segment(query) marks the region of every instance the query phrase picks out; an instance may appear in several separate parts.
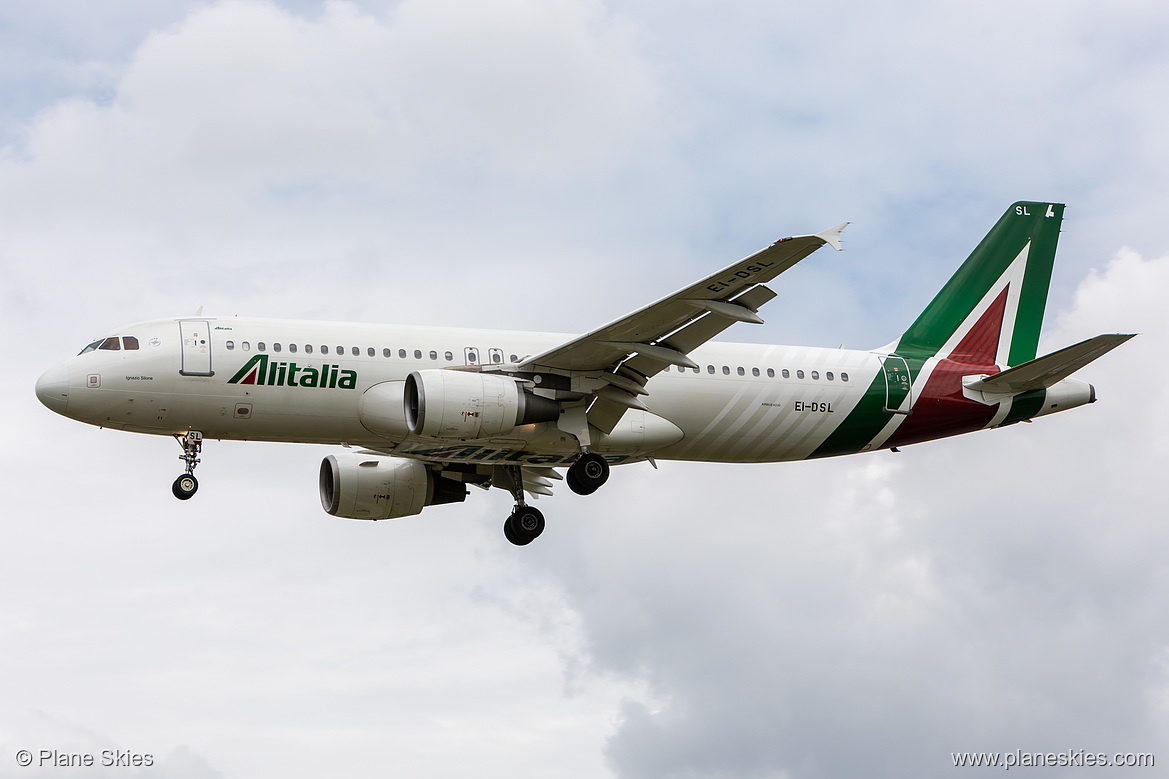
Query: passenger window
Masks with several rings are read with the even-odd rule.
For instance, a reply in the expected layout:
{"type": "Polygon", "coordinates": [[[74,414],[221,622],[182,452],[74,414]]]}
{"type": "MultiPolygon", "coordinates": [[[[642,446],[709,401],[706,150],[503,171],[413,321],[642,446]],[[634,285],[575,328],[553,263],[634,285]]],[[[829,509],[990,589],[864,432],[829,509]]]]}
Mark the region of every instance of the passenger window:
{"type": "Polygon", "coordinates": [[[329,348],[327,345],[323,345],[320,347],[321,353],[322,355],[326,355],[329,354],[329,348]]]}
{"type": "Polygon", "coordinates": [[[788,369],[782,369],[782,377],[786,379],[790,378],[790,373],[788,369]]]}
{"type": "Polygon", "coordinates": [[[312,354],[313,352],[313,345],[311,344],[305,344],[304,347],[304,353],[307,354],[312,354]]]}
{"type": "Polygon", "coordinates": [[[133,336],[125,336],[123,339],[123,348],[126,350],[139,350],[139,342],[137,338],[133,336]]]}
{"type": "Polygon", "coordinates": [[[374,348],[372,347],[368,347],[367,350],[367,356],[372,357],[374,357],[376,353],[374,348]]]}
{"type": "Polygon", "coordinates": [[[819,375],[818,371],[812,371],[810,375],[813,380],[819,380],[819,375]]]}
{"type": "Polygon", "coordinates": [[[729,366],[722,366],[722,371],[724,375],[729,375],[730,371],[729,366]]]}
{"type": "MultiPolygon", "coordinates": [[[[447,350],[444,354],[444,359],[449,362],[453,360],[453,353],[447,350]]],[[[514,355],[513,357],[513,363],[514,361],[514,355]]]]}
{"type": "Polygon", "coordinates": [[[383,348],[383,357],[386,358],[390,358],[392,354],[392,351],[388,348],[383,348]]]}
{"type": "Polygon", "coordinates": [[[753,367],[752,370],[752,374],[755,378],[760,376],[760,371],[757,367],[753,367]]]}
{"type": "Polygon", "coordinates": [[[351,352],[353,356],[360,356],[360,351],[358,347],[354,346],[352,347],[351,348],[351,352]]]}
{"type": "Polygon", "coordinates": [[[438,358],[438,354],[436,351],[432,350],[429,353],[429,358],[432,360],[437,360],[438,358]]]}
{"type": "Polygon", "coordinates": [[[261,352],[262,352],[266,351],[266,347],[265,342],[258,342],[257,345],[257,350],[261,352]]]}
{"type": "Polygon", "coordinates": [[[421,350],[414,350],[414,358],[419,360],[422,359],[422,354],[421,350]]]}
{"type": "Polygon", "coordinates": [[[767,375],[770,379],[775,377],[775,372],[773,368],[768,368],[767,371],[767,375]]]}
{"type": "Polygon", "coordinates": [[[737,374],[740,376],[744,376],[745,372],[744,368],[740,366],[740,367],[737,368],[737,374]]]}
{"type": "Polygon", "coordinates": [[[407,357],[407,353],[405,349],[399,349],[398,356],[399,354],[399,358],[404,359],[407,357]]]}
{"type": "MultiPolygon", "coordinates": [[[[230,350],[234,350],[235,346],[233,341],[229,340],[225,342],[226,349],[230,351],[230,350]]],[[[128,345],[127,348],[129,348],[128,345]]]]}
{"type": "Polygon", "coordinates": [[[273,343],[273,351],[277,353],[281,352],[282,348],[281,344],[277,342],[278,343],[273,343]]]}
{"type": "Polygon", "coordinates": [[[336,354],[339,356],[344,356],[345,352],[345,350],[343,346],[337,346],[336,349],[336,354]]]}
{"type": "Polygon", "coordinates": [[[294,343],[290,343],[288,348],[290,353],[296,353],[297,351],[297,345],[294,343]]]}
{"type": "Polygon", "coordinates": [[[714,374],[715,372],[715,368],[713,365],[709,365],[708,364],[707,369],[708,374],[714,374]]]}
{"type": "Polygon", "coordinates": [[[120,340],[116,337],[112,337],[104,340],[97,348],[101,350],[112,350],[110,351],[120,350],[120,340]]]}
{"type": "Polygon", "coordinates": [[[245,341],[243,342],[242,343],[242,350],[245,351],[250,351],[250,342],[246,341],[245,341]]]}
{"type": "Polygon", "coordinates": [[[699,367],[696,366],[692,369],[695,374],[699,374],[701,372],[699,367]]]}
{"type": "Polygon", "coordinates": [[[796,375],[797,379],[804,379],[805,377],[804,372],[801,370],[797,370],[796,375]]]}
{"type": "Polygon", "coordinates": [[[841,374],[841,382],[845,382],[849,381],[848,374],[843,372],[841,374]]]}
{"type": "Polygon", "coordinates": [[[834,380],[834,376],[833,372],[830,371],[825,373],[827,381],[832,381],[834,380]]]}
{"type": "Polygon", "coordinates": [[[518,362],[517,355],[511,353],[510,358],[510,363],[514,363],[518,362]]]}

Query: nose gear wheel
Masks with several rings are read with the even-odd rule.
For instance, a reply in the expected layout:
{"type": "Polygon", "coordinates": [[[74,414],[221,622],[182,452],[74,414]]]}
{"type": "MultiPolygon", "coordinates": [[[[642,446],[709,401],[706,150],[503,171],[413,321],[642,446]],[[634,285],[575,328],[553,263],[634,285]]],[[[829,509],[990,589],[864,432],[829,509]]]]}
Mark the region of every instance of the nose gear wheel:
{"type": "Polygon", "coordinates": [[[176,434],[175,438],[183,448],[183,453],[180,457],[186,465],[186,472],[178,477],[172,485],[172,493],[180,500],[187,500],[193,496],[198,488],[198,482],[193,473],[196,466],[201,461],[199,457],[202,445],[203,437],[201,432],[193,430],[182,436],[176,434]]]}

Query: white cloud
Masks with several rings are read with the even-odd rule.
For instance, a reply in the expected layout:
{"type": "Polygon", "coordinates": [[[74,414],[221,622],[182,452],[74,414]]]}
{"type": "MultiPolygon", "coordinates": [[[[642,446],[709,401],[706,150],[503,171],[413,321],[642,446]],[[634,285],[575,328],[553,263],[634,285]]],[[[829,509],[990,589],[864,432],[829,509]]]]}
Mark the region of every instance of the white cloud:
{"type": "MultiPolygon", "coordinates": [[[[139,48],[109,104],[66,99],[39,113],[29,131],[28,143],[0,162],[0,218],[10,238],[4,248],[14,287],[35,299],[50,297],[43,277],[32,269],[42,261],[84,256],[70,268],[79,283],[67,295],[109,276],[111,265],[125,283],[121,295],[181,294],[192,309],[211,295],[225,308],[268,295],[284,300],[285,314],[298,309],[340,318],[337,304],[321,304],[350,294],[355,276],[384,281],[386,286],[440,257],[466,256],[466,237],[478,234],[481,259],[459,277],[475,280],[487,295],[501,288],[498,276],[519,272],[513,268],[517,253],[529,263],[544,257],[549,235],[564,230],[547,220],[542,200],[561,191],[580,198],[635,161],[633,155],[656,128],[656,88],[629,27],[595,3],[514,1],[504,7],[463,7],[457,3],[401,3],[386,17],[371,16],[346,3],[328,3],[317,19],[299,18],[266,2],[224,2],[195,11],[177,27],[153,34],[139,48]],[[289,274],[324,273],[312,296],[289,307],[289,274]]],[[[423,278],[428,287],[459,280],[423,278]]]]}
{"type": "Polygon", "coordinates": [[[948,764],[949,752],[1000,748],[1054,750],[1073,744],[1095,751],[1164,751],[1164,654],[1169,628],[1157,604],[1167,596],[1158,553],[1169,537],[1157,510],[1159,474],[1166,466],[1164,402],[1169,377],[1154,357],[1165,350],[1166,315],[1161,304],[1169,260],[1145,260],[1125,250],[1103,272],[1086,278],[1052,338],[1053,347],[1121,325],[1150,331],[1089,369],[1102,397],[1099,404],[1028,425],[849,459],[774,466],[665,465],[650,481],[619,474],[589,508],[598,515],[577,531],[566,555],[548,560],[545,574],[563,585],[581,614],[597,668],[646,685],[647,696],[628,702],[607,753],[618,776],[814,776],[926,774],[948,764]]]}

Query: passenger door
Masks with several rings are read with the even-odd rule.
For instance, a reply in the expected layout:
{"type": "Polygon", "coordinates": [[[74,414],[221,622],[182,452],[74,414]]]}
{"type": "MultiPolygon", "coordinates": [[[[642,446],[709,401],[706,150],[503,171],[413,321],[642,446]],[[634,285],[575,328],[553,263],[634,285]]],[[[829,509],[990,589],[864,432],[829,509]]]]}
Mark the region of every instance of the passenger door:
{"type": "Polygon", "coordinates": [[[182,356],[180,374],[186,376],[213,376],[211,353],[211,343],[209,322],[204,320],[184,320],[179,322],[181,341],[181,352],[182,356]]]}

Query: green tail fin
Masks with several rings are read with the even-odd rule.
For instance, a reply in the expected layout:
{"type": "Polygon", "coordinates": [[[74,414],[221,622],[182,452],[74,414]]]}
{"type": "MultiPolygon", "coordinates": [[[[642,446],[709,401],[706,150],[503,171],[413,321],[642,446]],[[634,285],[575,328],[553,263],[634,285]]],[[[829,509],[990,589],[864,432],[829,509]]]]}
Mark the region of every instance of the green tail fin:
{"type": "Polygon", "coordinates": [[[1035,358],[1064,207],[1063,203],[1019,202],[1011,206],[897,343],[894,352],[905,357],[924,359],[935,356],[948,356],[955,347],[979,339],[993,338],[997,328],[998,342],[985,344],[980,350],[996,356],[998,364],[1017,365],[1035,358]]]}

